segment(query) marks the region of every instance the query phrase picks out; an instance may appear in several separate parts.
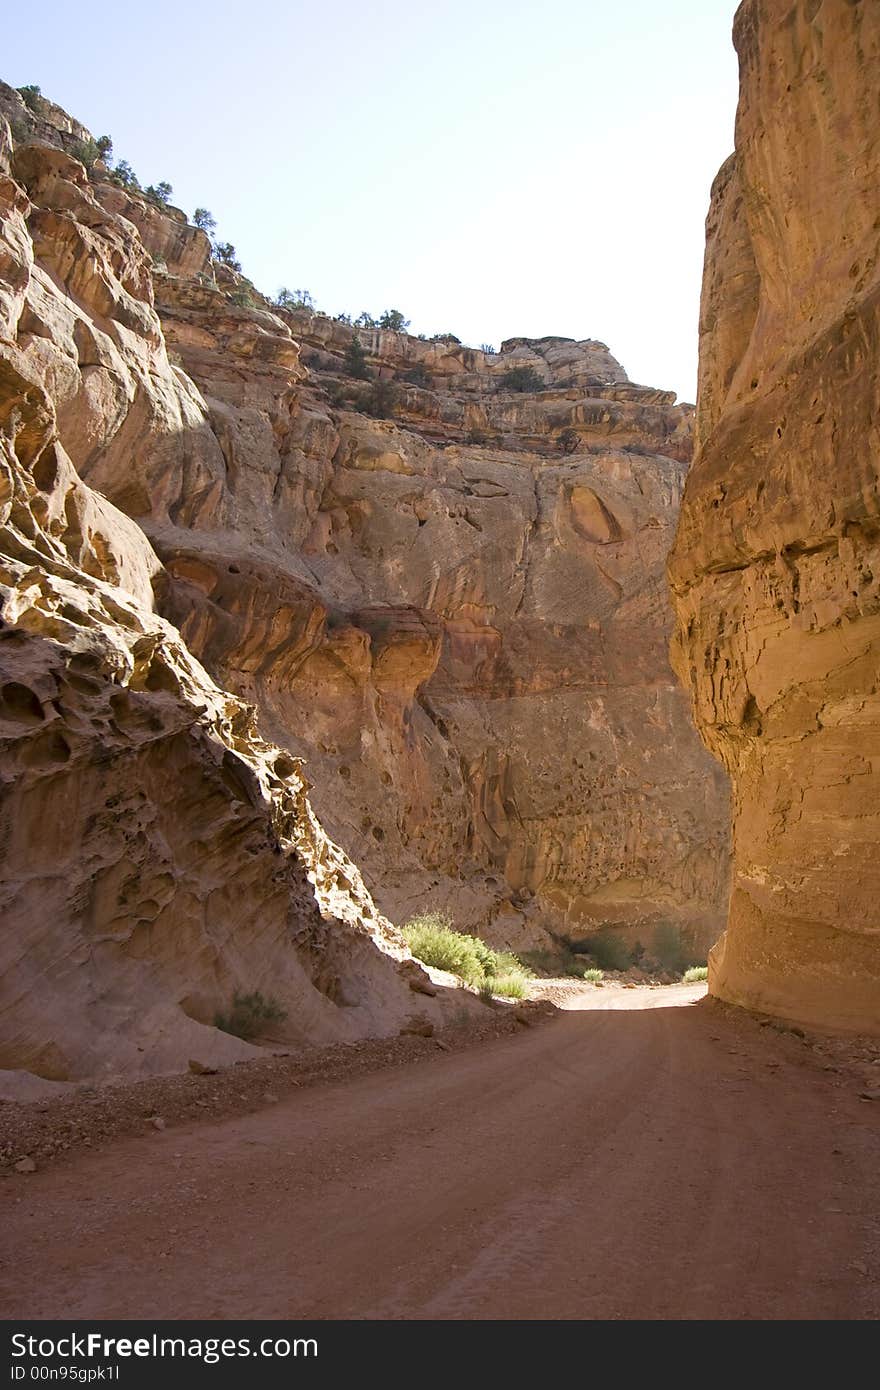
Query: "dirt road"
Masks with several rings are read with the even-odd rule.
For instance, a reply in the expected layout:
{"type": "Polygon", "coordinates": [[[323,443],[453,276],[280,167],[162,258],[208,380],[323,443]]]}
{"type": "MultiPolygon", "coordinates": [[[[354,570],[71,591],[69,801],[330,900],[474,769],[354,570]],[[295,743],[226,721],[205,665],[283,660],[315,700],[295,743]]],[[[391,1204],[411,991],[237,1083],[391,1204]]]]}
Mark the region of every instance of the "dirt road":
{"type": "Polygon", "coordinates": [[[595,990],[593,1006],[508,1038],[431,1061],[308,1090],[249,1116],[124,1140],[27,1177],[16,1175],[0,1183],[5,1255],[0,1302],[5,1317],[580,1318],[859,1318],[880,1316],[880,1103],[861,1101],[850,1079],[821,1071],[803,1043],[699,1003],[700,987],[649,991],[595,990]]]}

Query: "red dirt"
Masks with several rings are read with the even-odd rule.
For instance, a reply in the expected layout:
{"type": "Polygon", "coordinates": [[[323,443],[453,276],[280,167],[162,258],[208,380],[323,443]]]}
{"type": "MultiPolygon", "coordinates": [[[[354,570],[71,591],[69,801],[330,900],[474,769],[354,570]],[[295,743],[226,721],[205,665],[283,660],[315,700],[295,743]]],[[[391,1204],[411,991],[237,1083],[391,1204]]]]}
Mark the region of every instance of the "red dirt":
{"type": "Polygon", "coordinates": [[[169,1127],[72,1157],[29,1176],[11,1174],[0,1183],[7,1262],[0,1284],[3,1314],[8,1317],[503,1319],[875,1318],[880,1314],[880,1103],[860,1099],[856,1073],[832,1070],[822,1047],[699,999],[700,988],[595,991],[588,1008],[463,1051],[437,1054],[428,1061],[298,1090],[254,1114],[169,1127]]]}

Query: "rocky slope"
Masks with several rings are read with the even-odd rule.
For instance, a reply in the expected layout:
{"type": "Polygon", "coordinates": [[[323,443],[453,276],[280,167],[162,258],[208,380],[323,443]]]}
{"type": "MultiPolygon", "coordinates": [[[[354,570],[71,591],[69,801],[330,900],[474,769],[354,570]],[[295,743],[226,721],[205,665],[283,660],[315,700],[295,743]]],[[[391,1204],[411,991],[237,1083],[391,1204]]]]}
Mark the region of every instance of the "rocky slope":
{"type": "Polygon", "coordinates": [[[737,13],[734,36],[741,67],[735,151],[716,179],[708,222],[702,307],[697,455],[688,480],[670,572],[678,614],[675,664],[692,691],[700,731],[732,776],[734,795],[734,867],[729,928],[710,959],[710,988],[722,998],[802,1021],[880,1031],[880,861],[876,850],[880,834],[880,546],[878,371],[880,364],[880,138],[876,76],[880,59],[880,9],[875,5],[829,0],[794,6],[787,0],[745,0],[737,13]]]}
{"type": "Polygon", "coordinates": [[[140,458],[164,459],[170,492],[197,507],[198,486],[186,471],[200,432],[220,457],[198,390],[170,364],[155,308],[149,258],[132,223],[100,206],[79,163],[58,148],[10,141],[9,124],[0,118],[0,833],[4,865],[0,885],[0,1067],[57,1079],[210,1065],[254,1054],[252,1046],[212,1026],[235,992],[263,992],[287,1012],[273,1030],[280,1040],[344,1039],[397,1031],[418,999],[419,1011],[439,1019],[454,1004],[432,989],[390,925],[380,917],[353,864],[326,836],[310,808],[297,760],[259,735],[252,707],[217,686],[156,608],[165,573],[142,528],[81,479],[90,460],[113,454],[120,476],[135,488],[140,458]]]}
{"type": "MultiPolygon", "coordinates": [[[[3,132],[4,491],[2,696],[6,1012],[0,1063],[57,1077],[239,1056],[247,1046],[209,1027],[234,990],[272,990],[288,1010],[282,1036],[319,1039],[397,1030],[421,980],[345,852],[360,864],[381,910],[398,923],[422,906],[446,907],[497,944],[528,948],[553,929],[580,934],[607,920],[648,941],[653,923],[674,920],[705,945],[715,936],[725,893],[726,786],[692,730],[664,653],[670,627],[662,574],[690,453],[693,412],[668,393],[633,385],[602,343],[511,339],[498,355],[382,331],[362,334],[374,381],[359,385],[340,371],[352,329],[322,316],[273,310],[242,277],[212,262],[205,233],[76,160],[89,133],[48,102],[31,113],[12,89],[0,86],[3,132]],[[512,365],[532,365],[542,389],[518,395],[501,380],[512,365]],[[312,814],[296,755],[306,756],[314,804],[339,850],[312,814]]],[[[440,1017],[443,995],[417,1001],[440,1017]]]]}

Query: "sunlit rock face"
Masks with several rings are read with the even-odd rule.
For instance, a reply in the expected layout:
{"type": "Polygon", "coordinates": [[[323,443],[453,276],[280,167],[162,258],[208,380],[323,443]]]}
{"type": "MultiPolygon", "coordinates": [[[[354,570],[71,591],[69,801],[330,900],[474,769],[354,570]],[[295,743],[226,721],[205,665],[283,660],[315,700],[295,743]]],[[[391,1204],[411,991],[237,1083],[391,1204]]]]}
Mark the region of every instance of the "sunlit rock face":
{"type": "MultiPolygon", "coordinates": [[[[679,923],[696,951],[712,943],[723,921],[727,876],[727,787],[722,771],[701,745],[667,660],[671,616],[663,573],[692,447],[693,410],[666,391],[634,384],[602,342],[511,338],[496,354],[376,329],[360,333],[373,381],[357,383],[343,369],[352,327],[317,314],[275,310],[241,277],[208,261],[205,238],[178,213],[113,184],[99,163],[87,174],[74,156],[89,133],[53,106],[28,114],[16,93],[0,85],[0,110],[15,127],[6,261],[11,337],[47,403],[52,437],[76,480],[76,495],[111,518],[76,563],[88,574],[131,592],[168,643],[226,700],[256,710],[247,738],[265,740],[288,777],[307,785],[291,758],[304,757],[313,807],[340,850],[316,851],[306,863],[337,865],[341,889],[319,912],[365,923],[367,966],[319,968],[315,961],[349,959],[332,931],[309,958],[324,1003],[288,1011],[309,1037],[391,1028],[402,1005],[396,969],[386,987],[381,953],[399,949],[350,861],[356,862],[380,912],[398,924],[425,907],[444,908],[497,944],[523,949],[610,923],[648,946],[656,923],[679,923]],[[528,367],[534,389],[513,391],[504,376],[528,367]],[[379,382],[395,399],[356,398],[379,382]],[[124,526],[132,544],[110,544],[124,526]]],[[[234,971],[217,964],[192,922],[207,920],[199,906],[185,928],[200,966],[181,994],[199,1027],[250,971],[250,947],[234,971]]],[[[170,767],[153,782],[139,769],[136,784],[169,788],[156,835],[180,853],[177,785],[170,767]]],[[[277,882],[254,848],[229,855],[228,875],[244,884],[277,882]]],[[[230,899],[282,932],[284,889],[272,914],[252,887],[230,899]]],[[[135,937],[146,956],[166,936],[146,925],[135,937]]],[[[199,860],[182,860],[171,875],[181,891],[199,860]]],[[[73,519],[65,546],[100,532],[73,519]]],[[[126,917],[109,890],[98,920],[126,917]]],[[[164,923],[165,898],[145,888],[142,895],[164,923]]],[[[274,977],[278,958],[268,949],[261,981],[274,977]]],[[[169,723],[194,715],[187,698],[169,723]]],[[[120,868],[119,893],[138,896],[120,868]]]]}
{"type": "MultiPolygon", "coordinates": [[[[692,410],[664,392],[633,385],[602,343],[513,339],[496,354],[369,329],[360,335],[372,372],[396,392],[393,420],[351,409],[358,387],[342,370],[351,327],[307,312],[278,315],[299,346],[298,363],[267,313],[233,305],[223,288],[157,274],[156,301],[167,343],[203,396],[221,458],[182,522],[168,503],[165,469],[151,465],[139,473],[138,517],[166,567],[163,609],[211,672],[256,705],[270,737],[306,758],[315,804],[326,826],[361,866],[382,910],[399,923],[426,906],[443,908],[496,943],[524,949],[547,941],[548,930],[579,937],[609,921],[648,945],[656,922],[680,922],[698,952],[714,942],[724,916],[728,789],[697,738],[666,657],[671,623],[664,573],[691,447],[692,410]],[[531,366],[542,389],[517,394],[501,380],[515,366],[531,366]]],[[[133,505],[115,461],[93,460],[85,474],[122,507],[133,505]]]]}
{"type": "MultiPolygon", "coordinates": [[[[236,993],[260,992],[285,1014],[273,1027],[278,1041],[315,1042],[396,1032],[413,1010],[413,988],[425,982],[392,926],[380,916],[353,863],[326,835],[309,804],[302,766],[258,729],[254,709],[215,683],[156,605],[171,580],[135,515],[147,505],[160,524],[184,528],[223,491],[226,464],[209,410],[192,381],[170,362],[153,300],[151,260],[132,221],[101,205],[82,165],[57,145],[34,144],[0,117],[0,922],[0,1068],[59,1080],[178,1070],[254,1056],[252,1045],[212,1026],[236,993]]],[[[270,320],[264,335],[295,380],[297,352],[284,325],[270,320]]],[[[440,1019],[452,1005],[442,994],[420,999],[420,1011],[440,1019]]],[[[219,508],[211,515],[233,528],[236,519],[219,508]]],[[[257,330],[231,332],[239,346],[257,330]]]]}
{"type": "Polygon", "coordinates": [[[735,152],[716,178],[708,221],[702,306],[696,458],[689,476],[670,571],[677,615],[674,663],[691,692],[701,734],[729,772],[733,783],[734,862],[728,930],[710,958],[710,990],[725,999],[800,1021],[880,1031],[880,567],[878,481],[880,470],[880,113],[876,97],[880,57],[880,6],[839,0],[746,0],[737,13],[734,36],[741,64],[735,152]]]}

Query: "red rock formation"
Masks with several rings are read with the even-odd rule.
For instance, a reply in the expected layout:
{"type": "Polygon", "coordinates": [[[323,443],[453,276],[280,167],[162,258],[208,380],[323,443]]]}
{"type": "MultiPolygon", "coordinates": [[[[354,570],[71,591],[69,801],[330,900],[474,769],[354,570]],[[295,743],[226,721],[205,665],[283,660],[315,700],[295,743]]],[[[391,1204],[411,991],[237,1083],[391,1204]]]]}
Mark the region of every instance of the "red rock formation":
{"type": "Polygon", "coordinates": [[[0,1062],[57,1075],[178,1065],[191,1047],[233,1057],[246,1047],[209,1027],[235,988],[281,993],[289,1037],[348,1037],[397,1028],[410,996],[398,938],[377,912],[352,862],[325,835],[309,808],[296,754],[306,756],[316,809],[336,840],[361,863],[381,909],[399,923],[423,906],[445,906],[500,945],[535,946],[549,928],[579,933],[608,920],[645,939],[655,921],[676,920],[707,944],[718,924],[725,886],[726,788],[690,727],[665,655],[669,624],[662,574],[689,455],[693,411],[667,393],[633,385],[602,343],[513,339],[496,355],[386,332],[363,334],[373,373],[397,392],[393,419],[372,418],[339,368],[352,330],[320,316],[276,312],[237,274],[205,265],[202,233],[84,167],[73,155],[88,133],[47,105],[35,121],[10,89],[0,87],[0,111],[15,122],[14,151],[5,135],[0,290],[8,375],[2,395],[8,476],[2,550],[5,826],[16,838],[4,882],[10,997],[0,1062]],[[532,366],[543,386],[533,394],[509,392],[501,380],[511,365],[532,366]]]}
{"type": "Polygon", "coordinates": [[[880,700],[877,690],[880,614],[878,379],[880,360],[880,117],[877,106],[880,7],[834,0],[744,0],[733,32],[741,64],[735,152],[716,178],[708,221],[701,326],[697,454],[687,485],[670,573],[678,619],[674,662],[691,691],[702,736],[730,772],[734,790],[734,870],[728,931],[710,959],[710,989],[722,998],[797,1020],[880,1031],[880,859],[880,700]]]}
{"type": "MultiPolygon", "coordinates": [[[[233,306],[223,291],[159,274],[155,292],[166,338],[200,391],[226,466],[184,528],[169,525],[160,490],[144,477],[154,500],[137,513],[173,580],[162,603],[193,649],[226,683],[257,705],[270,736],[306,757],[321,817],[361,864],[382,908],[399,922],[429,902],[504,945],[535,946],[548,928],[580,935],[609,920],[647,941],[657,920],[681,920],[705,949],[718,932],[725,887],[726,791],[698,747],[666,661],[669,622],[662,576],[689,453],[691,413],[669,394],[633,386],[602,344],[514,340],[497,355],[376,330],[361,335],[372,369],[398,391],[394,419],[376,419],[349,408],[361,386],[340,372],[351,328],[302,311],[278,317],[296,333],[308,375],[292,374],[287,343],[264,310],[233,306]],[[504,372],[527,357],[545,373],[546,389],[527,395],[499,388],[504,372]],[[245,359],[231,345],[244,339],[247,324],[253,337],[245,359]]],[[[86,475],[122,506],[116,462],[85,465],[86,475]]]]}
{"type": "MultiPolygon", "coordinates": [[[[83,481],[76,468],[114,471],[118,496],[133,513],[148,496],[159,514],[180,526],[199,515],[224,460],[195,386],[170,364],[152,298],[151,264],[133,225],[98,204],[82,165],[57,147],[10,143],[7,121],[0,119],[0,841],[2,845],[0,1069],[25,1069],[54,1079],[185,1068],[191,1058],[206,1065],[249,1056],[251,1045],[212,1026],[235,992],[263,992],[287,1012],[275,1035],[298,1042],[396,1032],[412,1010],[411,980],[420,973],[389,923],[380,918],[355,866],[325,834],[310,808],[299,762],[258,734],[253,709],[217,686],[156,608],[155,595],[170,583],[147,537],[134,520],[83,481]]],[[[420,1010],[440,1019],[451,1004],[441,995],[420,1000],[420,1010]]],[[[279,325],[291,365],[296,351],[279,325]]]]}

